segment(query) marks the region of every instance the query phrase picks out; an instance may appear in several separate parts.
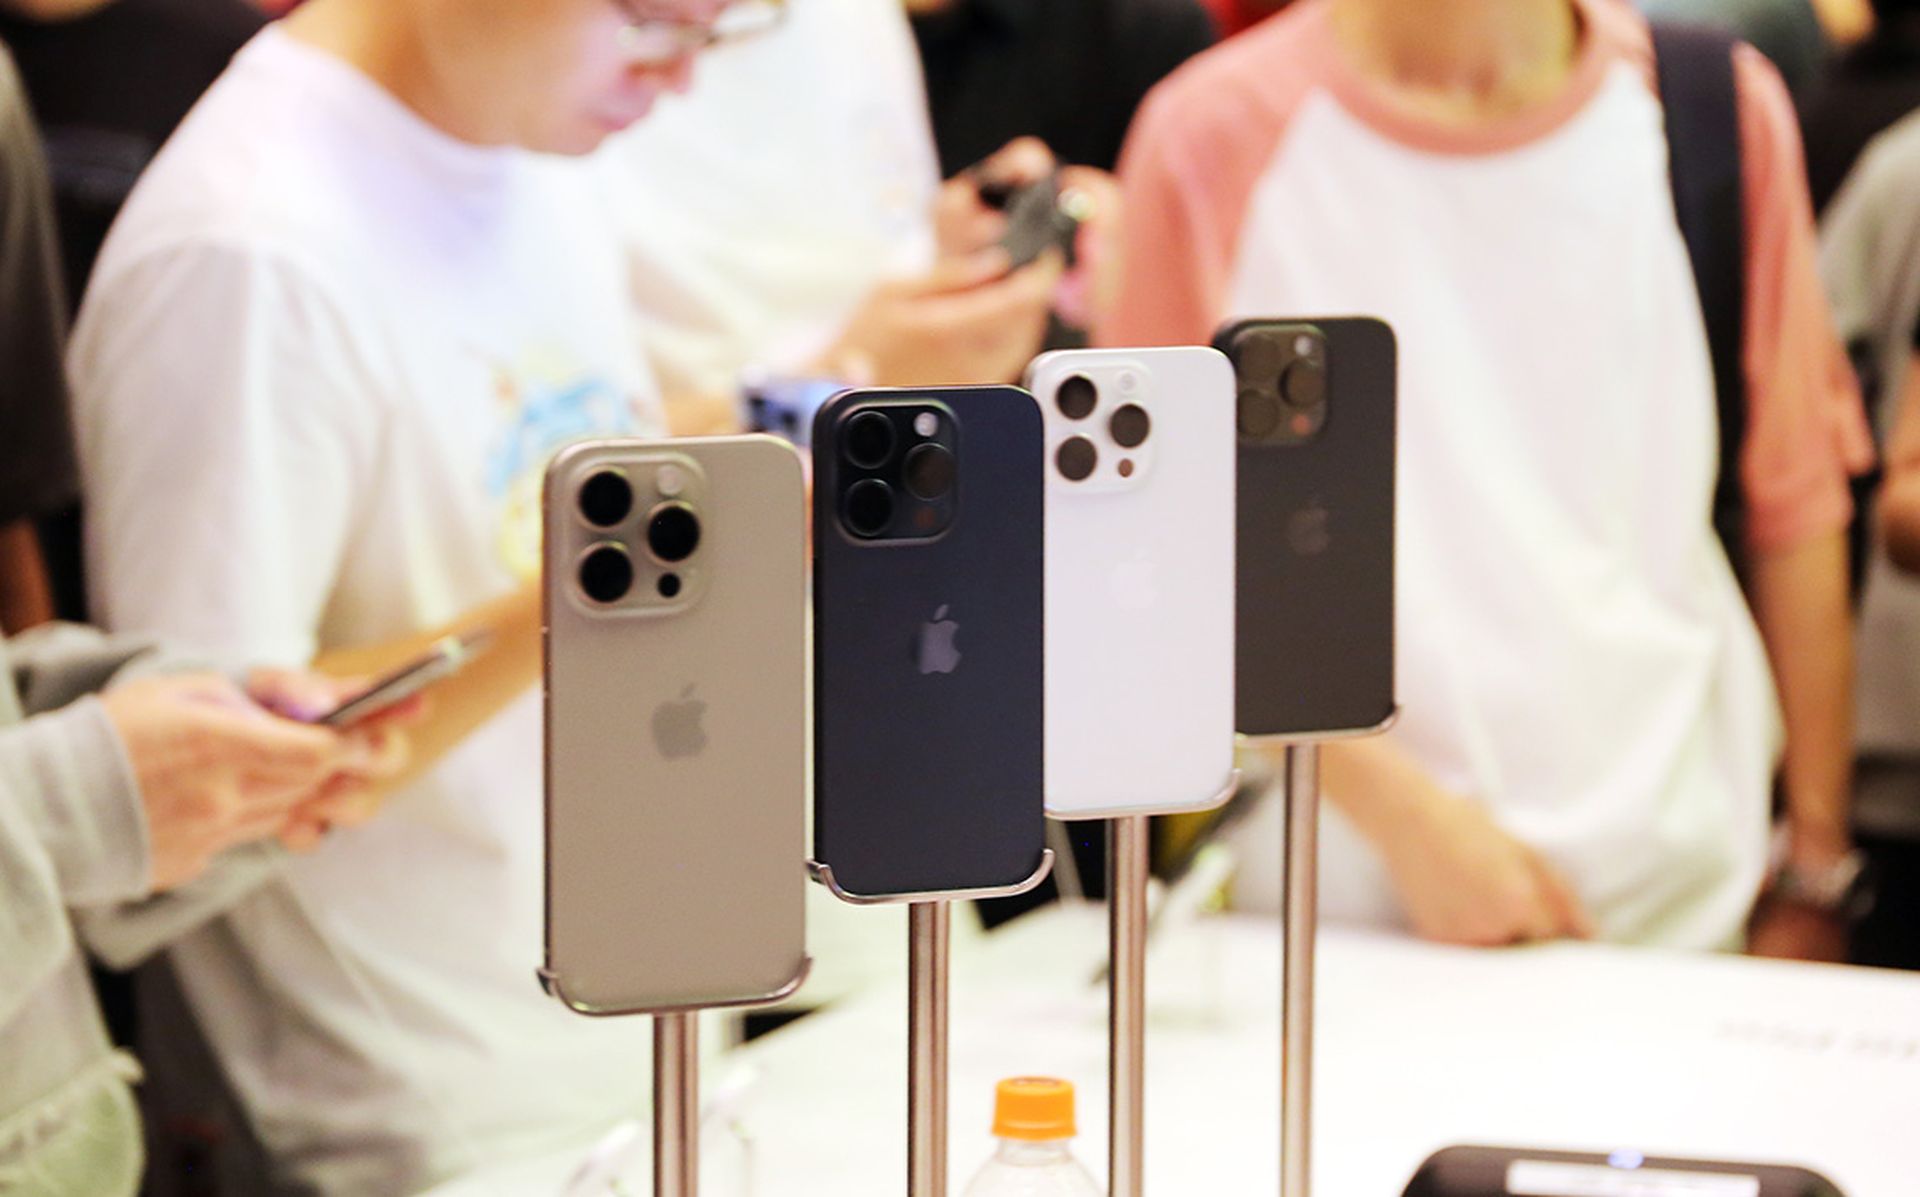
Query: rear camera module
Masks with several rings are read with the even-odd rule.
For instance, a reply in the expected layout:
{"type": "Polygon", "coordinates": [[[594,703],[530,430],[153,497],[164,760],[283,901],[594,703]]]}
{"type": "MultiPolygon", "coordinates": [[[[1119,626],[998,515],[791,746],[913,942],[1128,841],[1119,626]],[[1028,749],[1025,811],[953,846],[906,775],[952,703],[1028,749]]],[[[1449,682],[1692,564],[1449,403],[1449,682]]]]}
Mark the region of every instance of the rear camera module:
{"type": "Polygon", "coordinates": [[[844,453],[852,464],[863,469],[877,469],[885,465],[892,455],[895,442],[895,433],[892,420],[881,411],[868,410],[855,414],[847,425],[843,442],[844,453]]]}
{"type": "Polygon", "coordinates": [[[611,527],[626,519],[633,507],[633,490],[625,477],[617,471],[605,470],[591,475],[580,488],[578,495],[578,507],[583,518],[591,525],[602,528],[611,527]]]}
{"type": "Polygon", "coordinates": [[[1109,431],[1116,443],[1127,450],[1137,448],[1147,440],[1151,427],[1150,418],[1144,408],[1134,404],[1127,404],[1116,410],[1109,423],[1109,431]]]}
{"type": "Polygon", "coordinates": [[[603,545],[592,550],[583,558],[578,568],[578,579],[581,591],[591,600],[602,605],[617,602],[626,597],[630,590],[634,579],[634,569],[625,550],[617,545],[603,545]]]}
{"type": "Polygon", "coordinates": [[[893,523],[895,502],[892,490],[886,483],[876,479],[863,479],[849,488],[843,501],[843,518],[847,527],[857,536],[870,539],[883,535],[893,523]]]}
{"type": "Polygon", "coordinates": [[[1062,476],[1073,482],[1083,481],[1092,475],[1098,464],[1098,452],[1092,441],[1084,437],[1074,437],[1062,442],[1056,453],[1056,464],[1062,476]]]}
{"type": "Polygon", "coordinates": [[[1244,436],[1257,439],[1267,437],[1278,427],[1280,420],[1280,405],[1276,396],[1262,389],[1248,388],[1240,392],[1238,400],[1238,428],[1244,436]]]}
{"type": "Polygon", "coordinates": [[[1056,395],[1056,404],[1061,413],[1071,420],[1082,420],[1091,415],[1097,406],[1098,393],[1094,383],[1084,376],[1074,375],[1062,382],[1056,395]]]}
{"type": "Polygon", "coordinates": [[[654,558],[664,564],[678,563],[690,557],[698,548],[701,537],[701,525],[693,509],[685,503],[672,502],[659,505],[650,513],[646,534],[648,550],[654,558]]]}
{"type": "Polygon", "coordinates": [[[1326,396],[1326,373],[1324,365],[1305,357],[1297,359],[1287,367],[1280,379],[1280,394],[1288,405],[1296,409],[1309,410],[1323,406],[1326,396]]]}
{"type": "Polygon", "coordinates": [[[910,451],[905,460],[904,480],[906,487],[911,494],[924,501],[935,501],[945,497],[953,489],[956,473],[954,454],[938,444],[923,444],[910,451]]]}

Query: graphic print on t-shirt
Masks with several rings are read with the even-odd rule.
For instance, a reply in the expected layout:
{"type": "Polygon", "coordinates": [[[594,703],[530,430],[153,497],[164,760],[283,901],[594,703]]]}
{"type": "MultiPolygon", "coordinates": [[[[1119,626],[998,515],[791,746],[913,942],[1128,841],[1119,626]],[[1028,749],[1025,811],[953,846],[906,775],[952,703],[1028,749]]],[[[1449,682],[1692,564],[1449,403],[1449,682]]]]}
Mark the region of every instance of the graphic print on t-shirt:
{"type": "Polygon", "coordinates": [[[540,555],[540,512],[542,475],[548,460],[560,447],[587,436],[625,434],[635,430],[637,401],[610,379],[561,365],[549,355],[535,354],[518,368],[494,363],[495,434],[487,455],[486,493],[497,510],[496,550],[501,561],[515,577],[526,581],[538,575],[540,555]]]}

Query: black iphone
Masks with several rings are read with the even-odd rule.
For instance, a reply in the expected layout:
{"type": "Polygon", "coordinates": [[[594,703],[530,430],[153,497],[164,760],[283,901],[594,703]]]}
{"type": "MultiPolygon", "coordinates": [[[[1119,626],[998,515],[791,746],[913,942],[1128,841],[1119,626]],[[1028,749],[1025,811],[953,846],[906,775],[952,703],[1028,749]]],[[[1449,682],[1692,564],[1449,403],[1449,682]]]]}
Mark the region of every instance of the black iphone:
{"type": "Polygon", "coordinates": [[[1030,394],[1012,386],[850,390],[824,404],[814,423],[815,861],[830,867],[834,883],[848,894],[879,899],[1011,887],[1033,875],[1044,853],[1043,790],[1043,422],[1030,394]]]}
{"type": "Polygon", "coordinates": [[[1236,727],[1243,734],[1308,738],[1360,733],[1385,726],[1394,715],[1394,520],[1396,441],[1396,343],[1391,329],[1375,318],[1241,320],[1222,327],[1214,341],[1235,368],[1239,433],[1237,506],[1236,727]]]}

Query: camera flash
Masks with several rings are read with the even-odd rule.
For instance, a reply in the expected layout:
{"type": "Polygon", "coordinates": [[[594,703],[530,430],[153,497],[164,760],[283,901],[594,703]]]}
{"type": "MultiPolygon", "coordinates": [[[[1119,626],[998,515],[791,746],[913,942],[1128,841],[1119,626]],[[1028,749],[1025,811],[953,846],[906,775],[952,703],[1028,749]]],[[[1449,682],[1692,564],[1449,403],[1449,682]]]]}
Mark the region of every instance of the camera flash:
{"type": "Polygon", "coordinates": [[[678,467],[668,465],[663,467],[656,473],[655,482],[657,490],[663,497],[674,498],[681,494],[685,487],[686,480],[684,474],[678,467]]]}
{"type": "Polygon", "coordinates": [[[1294,349],[1297,356],[1302,357],[1311,357],[1315,347],[1315,342],[1313,338],[1303,334],[1296,338],[1294,349]]]}
{"type": "Polygon", "coordinates": [[[938,430],[938,418],[933,412],[922,412],[915,417],[913,426],[916,432],[923,438],[932,438],[938,430]]]}

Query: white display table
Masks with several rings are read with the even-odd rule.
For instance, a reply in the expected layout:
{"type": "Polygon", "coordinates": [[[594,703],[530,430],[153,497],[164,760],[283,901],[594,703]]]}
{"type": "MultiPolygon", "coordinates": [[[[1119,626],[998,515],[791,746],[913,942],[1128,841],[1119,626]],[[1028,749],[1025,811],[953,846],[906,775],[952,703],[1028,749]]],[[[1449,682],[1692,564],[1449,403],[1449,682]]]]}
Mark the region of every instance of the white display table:
{"type": "MultiPolygon", "coordinates": [[[[1852,1197],[1911,1197],[1920,1191],[1920,976],[1570,944],[1504,951],[1450,949],[1330,929],[1321,937],[1315,1169],[1316,1197],[1395,1197],[1427,1153],[1446,1144],[1472,1142],[1803,1163],[1827,1174],[1852,1197]]],[[[1277,1193],[1279,929],[1270,919],[1220,918],[1180,929],[1150,959],[1147,1190],[1162,1197],[1277,1193]]],[[[994,1081],[1024,1072],[1063,1076],[1080,1088],[1081,1157],[1096,1174],[1104,1173],[1105,990],[1092,979],[1104,953],[1105,915],[1097,907],[1036,914],[956,957],[953,976],[952,1147],[955,1193],[992,1148],[987,1129],[994,1081]]],[[[905,1185],[905,991],[887,985],[736,1052],[758,1075],[740,1118],[752,1141],[756,1197],[898,1194],[905,1185]]],[[[479,1176],[442,1197],[557,1193],[569,1169],[557,1160],[544,1175],[532,1164],[515,1171],[510,1190],[479,1176]]],[[[716,1187],[702,1197],[740,1197],[716,1187]]]]}

